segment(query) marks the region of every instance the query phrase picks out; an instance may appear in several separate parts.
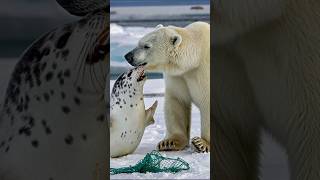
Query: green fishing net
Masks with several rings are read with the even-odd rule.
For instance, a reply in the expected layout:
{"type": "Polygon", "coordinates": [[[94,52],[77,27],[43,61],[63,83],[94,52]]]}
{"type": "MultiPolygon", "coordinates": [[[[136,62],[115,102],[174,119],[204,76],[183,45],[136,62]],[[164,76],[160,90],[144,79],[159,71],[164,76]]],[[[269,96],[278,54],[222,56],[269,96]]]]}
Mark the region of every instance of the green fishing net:
{"type": "Polygon", "coordinates": [[[112,168],[110,169],[110,173],[111,175],[123,173],[134,173],[136,172],[141,173],[145,173],[149,172],[154,173],[164,172],[175,173],[179,172],[183,170],[187,170],[190,168],[188,163],[183,160],[180,158],[175,159],[173,158],[163,157],[159,152],[155,150],[151,152],[146,154],[146,156],[135,165],[133,166],[118,168],[112,168]]]}

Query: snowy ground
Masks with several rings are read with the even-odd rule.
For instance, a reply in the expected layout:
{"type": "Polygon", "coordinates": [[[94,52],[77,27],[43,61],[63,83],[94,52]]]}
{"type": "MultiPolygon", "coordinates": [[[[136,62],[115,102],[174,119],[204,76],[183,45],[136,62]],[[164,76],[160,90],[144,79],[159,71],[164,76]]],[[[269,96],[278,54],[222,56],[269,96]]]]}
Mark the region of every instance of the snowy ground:
{"type": "MultiPolygon", "coordinates": [[[[210,153],[203,154],[195,153],[190,149],[192,148],[187,148],[186,150],[179,152],[161,152],[168,157],[179,157],[183,159],[188,162],[190,166],[190,170],[181,172],[176,174],[165,173],[161,173],[153,174],[152,173],[142,174],[137,173],[131,174],[126,174],[112,175],[111,179],[210,179],[210,153]]],[[[144,157],[146,153],[150,152],[155,149],[158,142],[164,138],[165,134],[164,109],[163,111],[164,97],[154,97],[150,98],[146,97],[145,100],[146,107],[151,106],[154,101],[158,99],[158,107],[156,111],[155,117],[155,124],[148,126],[145,130],[145,132],[140,144],[134,153],[120,158],[110,158],[110,167],[123,167],[131,165],[135,165],[138,161],[144,157]]],[[[164,84],[162,79],[151,79],[146,81],[144,88],[145,89],[144,94],[156,93],[164,93],[164,84]]],[[[193,107],[192,114],[192,122],[191,137],[200,135],[200,115],[199,110],[195,107],[193,107]]],[[[113,87],[114,80],[110,82],[110,87],[113,87]]]]}

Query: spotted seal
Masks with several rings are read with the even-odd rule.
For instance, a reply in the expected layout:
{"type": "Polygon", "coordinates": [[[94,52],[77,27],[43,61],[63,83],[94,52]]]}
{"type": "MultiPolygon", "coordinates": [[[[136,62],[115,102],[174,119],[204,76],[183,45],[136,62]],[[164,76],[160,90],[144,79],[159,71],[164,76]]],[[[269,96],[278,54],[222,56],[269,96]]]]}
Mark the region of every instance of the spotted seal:
{"type": "Polygon", "coordinates": [[[71,0],[67,1],[57,0],[61,5],[72,14],[82,16],[80,20],[57,28],[47,33],[33,43],[23,54],[16,66],[9,82],[0,116],[0,180],[85,180],[97,179],[97,175],[102,176],[96,170],[96,164],[105,162],[107,158],[107,124],[105,120],[105,114],[107,107],[107,103],[104,98],[105,84],[108,72],[107,61],[109,57],[109,6],[105,0],[71,0]]]}
{"type": "Polygon", "coordinates": [[[149,109],[145,110],[145,107],[143,97],[143,86],[146,80],[143,68],[141,66],[136,68],[132,69],[127,72],[122,74],[116,81],[112,90],[111,97],[111,107],[110,118],[111,122],[110,131],[110,157],[117,157],[129,154],[135,150],[139,144],[143,135],[145,127],[149,125],[154,123],[153,115],[154,115],[157,105],[157,100],[149,109]]]}

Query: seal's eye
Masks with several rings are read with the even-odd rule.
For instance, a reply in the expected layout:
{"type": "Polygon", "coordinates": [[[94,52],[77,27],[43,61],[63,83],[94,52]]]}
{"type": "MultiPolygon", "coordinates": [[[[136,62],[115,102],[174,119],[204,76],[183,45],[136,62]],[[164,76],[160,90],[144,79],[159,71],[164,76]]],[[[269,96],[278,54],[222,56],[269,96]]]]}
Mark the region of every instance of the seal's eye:
{"type": "Polygon", "coordinates": [[[148,45],[144,45],[144,49],[150,49],[150,46],[148,45]]]}

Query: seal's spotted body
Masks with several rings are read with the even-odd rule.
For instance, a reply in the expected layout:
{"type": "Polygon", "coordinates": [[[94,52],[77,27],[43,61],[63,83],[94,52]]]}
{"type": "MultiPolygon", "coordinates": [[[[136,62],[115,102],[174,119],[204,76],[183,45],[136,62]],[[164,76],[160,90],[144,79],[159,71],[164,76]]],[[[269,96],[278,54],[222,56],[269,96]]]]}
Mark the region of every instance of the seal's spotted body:
{"type": "Polygon", "coordinates": [[[142,67],[138,67],[127,72],[121,75],[116,81],[113,88],[111,96],[111,117],[110,140],[110,153],[111,157],[117,157],[125,155],[131,153],[136,149],[140,142],[144,132],[145,127],[149,125],[154,123],[153,116],[157,106],[157,102],[154,103],[151,108],[145,111],[145,107],[143,99],[143,86],[145,81],[145,77],[144,72],[142,67]]]}
{"type": "Polygon", "coordinates": [[[69,24],[48,33],[38,40],[25,52],[15,68],[8,86],[0,120],[0,180],[14,180],[63,179],[68,180],[72,179],[83,180],[93,179],[96,166],[96,163],[103,163],[106,159],[105,155],[107,146],[106,125],[104,116],[107,106],[104,96],[107,68],[105,61],[108,57],[109,48],[108,41],[108,20],[107,7],[101,7],[75,23],[69,24]]]}

